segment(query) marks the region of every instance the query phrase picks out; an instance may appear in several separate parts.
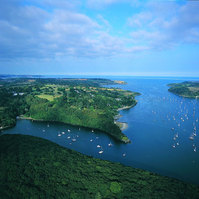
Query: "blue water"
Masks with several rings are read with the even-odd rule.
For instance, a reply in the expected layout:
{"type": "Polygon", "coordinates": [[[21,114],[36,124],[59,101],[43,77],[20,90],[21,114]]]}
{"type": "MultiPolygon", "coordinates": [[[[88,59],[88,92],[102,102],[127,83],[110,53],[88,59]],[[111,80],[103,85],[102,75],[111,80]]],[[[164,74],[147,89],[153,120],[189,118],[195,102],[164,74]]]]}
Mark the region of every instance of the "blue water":
{"type": "Polygon", "coordinates": [[[117,79],[126,81],[129,84],[116,86],[125,89],[140,92],[142,95],[136,97],[138,104],[133,108],[129,110],[124,110],[120,112],[123,116],[119,121],[128,122],[128,129],[123,131],[130,139],[133,142],[129,144],[122,144],[115,142],[112,138],[101,132],[97,131],[93,132],[89,129],[76,127],[59,123],[38,122],[34,122],[27,120],[18,120],[16,126],[3,132],[7,134],[26,134],[41,137],[57,143],[62,146],[72,149],[91,156],[116,162],[138,168],[146,169],[163,175],[177,178],[189,182],[199,184],[199,121],[199,100],[183,98],[168,92],[167,84],[171,83],[180,82],[184,80],[193,80],[189,78],[153,78],[113,77],[110,79],[117,79]],[[196,129],[196,135],[193,140],[188,139],[194,133],[194,126],[196,129]],[[104,150],[102,154],[98,154],[100,150],[104,150]],[[107,146],[111,142],[113,146],[107,146]],[[97,144],[102,147],[97,148],[97,144]]]}

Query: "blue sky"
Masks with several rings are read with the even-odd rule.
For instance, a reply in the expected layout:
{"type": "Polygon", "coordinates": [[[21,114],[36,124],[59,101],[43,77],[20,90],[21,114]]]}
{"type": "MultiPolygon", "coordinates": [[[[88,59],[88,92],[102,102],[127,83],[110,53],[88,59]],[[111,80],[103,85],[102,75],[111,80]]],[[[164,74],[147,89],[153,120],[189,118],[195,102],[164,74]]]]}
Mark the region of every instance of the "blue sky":
{"type": "Polygon", "coordinates": [[[0,74],[47,74],[51,75],[55,74],[70,75],[125,75],[156,76],[199,76],[199,1],[169,0],[70,0],[10,0],[8,1],[0,0],[0,74]]]}

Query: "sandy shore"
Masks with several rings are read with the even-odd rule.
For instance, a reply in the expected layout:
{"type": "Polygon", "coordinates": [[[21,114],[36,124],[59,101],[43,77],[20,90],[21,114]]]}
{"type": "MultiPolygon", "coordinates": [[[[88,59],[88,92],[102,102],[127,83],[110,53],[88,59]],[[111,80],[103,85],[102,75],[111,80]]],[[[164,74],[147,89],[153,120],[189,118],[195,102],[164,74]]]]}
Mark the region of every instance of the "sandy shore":
{"type": "MultiPolygon", "coordinates": [[[[122,122],[118,121],[120,117],[121,119],[122,115],[120,114],[119,114],[115,116],[114,120],[115,124],[119,126],[121,130],[122,131],[127,129],[128,128],[128,124],[126,122],[122,122]]],[[[129,109],[135,106],[136,105],[131,105],[133,106],[125,106],[121,108],[117,109],[118,112],[122,110],[129,109]]]]}
{"type": "Polygon", "coordinates": [[[119,126],[121,130],[122,131],[128,128],[128,124],[125,122],[123,122],[115,121],[115,124],[119,126]]]}

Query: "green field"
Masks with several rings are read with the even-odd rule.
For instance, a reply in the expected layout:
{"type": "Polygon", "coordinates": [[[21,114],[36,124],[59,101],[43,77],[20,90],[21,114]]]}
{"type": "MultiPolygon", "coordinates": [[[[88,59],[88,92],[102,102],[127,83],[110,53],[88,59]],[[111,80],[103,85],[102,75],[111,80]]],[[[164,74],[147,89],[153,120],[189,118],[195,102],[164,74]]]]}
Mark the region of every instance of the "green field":
{"type": "Polygon", "coordinates": [[[47,99],[48,101],[52,101],[56,98],[61,96],[62,95],[52,96],[54,95],[50,95],[40,94],[42,95],[38,95],[36,96],[43,99],[47,99]]]}

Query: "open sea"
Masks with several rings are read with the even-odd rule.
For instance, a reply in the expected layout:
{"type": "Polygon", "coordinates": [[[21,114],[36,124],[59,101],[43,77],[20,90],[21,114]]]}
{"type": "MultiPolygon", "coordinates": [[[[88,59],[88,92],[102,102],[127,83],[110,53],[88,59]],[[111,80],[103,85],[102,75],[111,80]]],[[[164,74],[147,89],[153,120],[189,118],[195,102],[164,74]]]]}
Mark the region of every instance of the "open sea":
{"type": "Polygon", "coordinates": [[[138,102],[136,106],[128,110],[119,111],[122,116],[119,121],[128,122],[128,128],[122,132],[127,135],[132,142],[129,144],[122,144],[115,141],[110,137],[102,132],[80,127],[76,127],[60,123],[38,122],[33,122],[29,120],[18,120],[17,125],[13,128],[3,131],[3,134],[22,134],[31,135],[44,138],[63,146],[97,158],[118,162],[132,167],[144,169],[166,176],[174,177],[184,181],[199,184],[199,100],[185,98],[177,96],[169,92],[167,84],[180,82],[190,80],[199,80],[199,78],[181,78],[169,77],[165,78],[157,77],[104,77],[114,80],[122,80],[127,82],[127,85],[116,85],[116,87],[133,91],[140,92],[142,95],[135,97],[138,102]],[[189,139],[191,135],[193,139],[189,139]]]}

